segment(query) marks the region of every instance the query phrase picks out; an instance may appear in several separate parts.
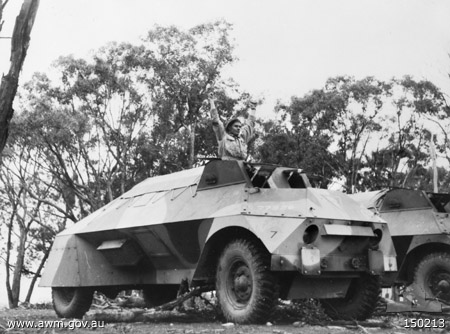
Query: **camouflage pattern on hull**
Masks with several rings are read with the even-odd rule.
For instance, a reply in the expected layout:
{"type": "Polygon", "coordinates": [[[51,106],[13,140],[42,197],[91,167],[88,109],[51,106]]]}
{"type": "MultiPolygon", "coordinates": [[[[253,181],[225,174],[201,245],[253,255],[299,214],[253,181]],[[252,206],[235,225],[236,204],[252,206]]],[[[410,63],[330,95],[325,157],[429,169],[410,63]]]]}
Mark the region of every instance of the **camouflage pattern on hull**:
{"type": "MultiPolygon", "coordinates": [[[[62,232],[56,238],[39,286],[64,287],[94,287],[100,291],[109,287],[143,287],[156,284],[179,284],[182,279],[188,279],[192,286],[214,284],[218,262],[222,252],[235,240],[236,247],[252,252],[261,245],[269,259],[270,272],[282,282],[282,298],[341,298],[345,295],[352,280],[364,274],[377,275],[396,270],[395,252],[387,225],[378,216],[360,206],[345,194],[310,187],[308,179],[296,169],[262,164],[248,164],[236,161],[211,161],[206,166],[146,180],[104,207],[62,232]]],[[[248,275],[238,279],[244,282],[252,275],[248,275]]]]}

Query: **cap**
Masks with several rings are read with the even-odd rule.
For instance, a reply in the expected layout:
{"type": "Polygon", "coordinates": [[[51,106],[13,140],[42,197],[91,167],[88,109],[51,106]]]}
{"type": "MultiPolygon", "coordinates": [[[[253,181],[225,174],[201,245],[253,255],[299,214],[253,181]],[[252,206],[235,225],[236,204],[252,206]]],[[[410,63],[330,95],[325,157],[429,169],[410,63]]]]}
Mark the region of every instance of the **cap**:
{"type": "Polygon", "coordinates": [[[225,130],[228,131],[229,127],[230,127],[236,122],[240,122],[242,123],[240,119],[236,117],[234,118],[230,118],[232,119],[228,120],[225,126],[225,130]]]}

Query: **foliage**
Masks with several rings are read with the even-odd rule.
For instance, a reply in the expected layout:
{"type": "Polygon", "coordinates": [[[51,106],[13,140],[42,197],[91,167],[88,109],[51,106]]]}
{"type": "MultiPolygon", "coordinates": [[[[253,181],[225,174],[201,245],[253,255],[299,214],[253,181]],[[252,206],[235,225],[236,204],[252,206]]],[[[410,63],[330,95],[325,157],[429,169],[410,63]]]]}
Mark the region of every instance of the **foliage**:
{"type": "Polygon", "coordinates": [[[214,154],[213,136],[202,137],[210,131],[208,107],[204,102],[210,92],[215,91],[225,110],[231,111],[240,100],[249,98],[248,94],[237,92],[237,97],[233,98],[229,97],[226,92],[237,89],[237,84],[221,79],[221,71],[236,59],[233,55],[234,47],[229,36],[231,25],[223,21],[199,25],[185,32],[175,27],[162,27],[158,26],[151,30],[144,41],[143,62],[143,79],[149,91],[155,120],[152,130],[153,139],[164,162],[177,161],[177,166],[172,166],[161,163],[157,174],[163,174],[183,168],[190,168],[196,163],[195,158],[199,153],[204,156],[210,156],[214,154]]]}
{"type": "Polygon", "coordinates": [[[369,77],[359,80],[346,76],[331,78],[327,81],[324,88],[315,90],[302,97],[293,97],[288,107],[280,103],[277,107],[282,119],[278,122],[267,122],[264,142],[259,148],[259,153],[262,160],[300,167],[311,174],[317,176],[316,186],[327,187],[333,179],[345,179],[344,189],[348,192],[361,191],[389,186],[417,186],[417,177],[426,175],[427,166],[430,162],[429,145],[433,133],[441,136],[447,134],[442,125],[447,121],[449,110],[439,89],[428,81],[416,81],[407,76],[401,79],[395,79],[385,82],[369,77]]]}
{"type": "Polygon", "coordinates": [[[55,187],[54,180],[46,178],[40,170],[38,159],[40,152],[29,148],[27,140],[14,135],[10,137],[15,139],[13,143],[9,142],[7,149],[9,155],[4,157],[0,172],[0,202],[2,209],[2,213],[0,217],[0,228],[5,247],[1,251],[0,256],[4,261],[6,272],[6,286],[8,294],[9,307],[18,307],[21,277],[25,275],[33,278],[25,301],[29,302],[33,288],[47,258],[55,234],[64,228],[66,220],[60,221],[58,213],[66,212],[56,204],[62,197],[55,187]]]}
{"type": "Polygon", "coordinates": [[[45,169],[57,178],[72,200],[67,202],[69,206],[75,205],[75,198],[80,210],[76,219],[100,207],[131,188],[134,184],[150,176],[168,173],[193,166],[197,154],[212,156],[215,151],[214,139],[210,134],[204,138],[210,128],[207,106],[203,103],[209,91],[215,89],[229,107],[250,96],[238,92],[238,98],[229,98],[226,91],[232,89],[237,90],[237,85],[220,79],[221,68],[235,59],[232,55],[233,48],[228,36],[229,24],[220,21],[214,23],[201,25],[184,32],[174,27],[157,27],[149,32],[142,45],[112,43],[98,50],[91,61],[70,56],[59,58],[54,64],[60,75],[57,81],[51,80],[46,74],[36,74],[25,87],[23,111],[17,127],[25,128],[32,144],[43,149],[45,169]]]}

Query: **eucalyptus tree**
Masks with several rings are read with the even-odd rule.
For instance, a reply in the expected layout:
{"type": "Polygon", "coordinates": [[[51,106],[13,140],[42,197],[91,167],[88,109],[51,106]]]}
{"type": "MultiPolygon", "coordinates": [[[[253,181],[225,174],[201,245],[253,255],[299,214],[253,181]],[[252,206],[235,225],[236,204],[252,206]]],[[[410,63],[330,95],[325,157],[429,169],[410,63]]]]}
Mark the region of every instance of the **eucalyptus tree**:
{"type": "Polygon", "coordinates": [[[200,25],[186,31],[173,27],[157,27],[150,31],[141,45],[111,43],[95,52],[92,59],[83,59],[70,56],[60,57],[54,64],[58,74],[56,78],[37,73],[30,82],[26,84],[23,96],[22,114],[31,136],[35,136],[34,144],[44,147],[46,168],[76,197],[81,217],[100,207],[130,188],[135,183],[149,176],[167,173],[194,166],[195,155],[212,156],[216,145],[213,141],[211,126],[208,121],[209,107],[205,102],[208,93],[214,91],[219,97],[219,107],[226,109],[226,116],[233,112],[245,113],[248,108],[250,95],[240,91],[236,83],[222,78],[222,71],[225,65],[233,61],[233,46],[228,35],[231,27],[228,23],[221,21],[213,23],[200,25]]]}
{"type": "Polygon", "coordinates": [[[82,216],[97,209],[130,188],[136,181],[147,175],[133,175],[136,169],[130,168],[139,157],[140,151],[138,144],[144,144],[142,138],[148,136],[152,113],[145,89],[138,81],[139,70],[136,66],[137,47],[127,44],[118,44],[112,43],[98,51],[91,62],[69,56],[60,58],[54,63],[60,74],[55,83],[45,75],[37,73],[25,87],[23,115],[36,144],[42,146],[46,155],[45,163],[48,170],[58,177],[62,185],[73,192],[78,200],[82,216]]]}
{"type": "Polygon", "coordinates": [[[366,151],[369,140],[380,127],[377,121],[377,117],[383,105],[383,97],[389,93],[389,85],[370,77],[359,80],[349,77],[342,76],[328,79],[324,88],[314,90],[301,97],[292,97],[289,105],[279,105],[278,109],[285,113],[290,126],[282,128],[273,138],[271,134],[265,138],[266,143],[262,147],[261,153],[266,157],[272,152],[277,152],[283,161],[291,165],[296,165],[313,174],[318,180],[317,184],[323,187],[327,187],[333,178],[346,176],[346,191],[352,191],[356,182],[357,171],[362,167],[362,158],[366,151]]]}
{"type": "Polygon", "coordinates": [[[384,146],[378,148],[369,155],[367,160],[373,172],[378,175],[383,175],[384,183],[390,186],[408,186],[417,187],[426,176],[431,157],[430,148],[436,144],[441,151],[447,135],[446,129],[450,124],[450,110],[446,104],[445,99],[440,89],[428,80],[416,80],[409,76],[398,79],[391,79],[392,88],[391,108],[384,111],[383,129],[384,146]]]}
{"type": "MultiPolygon", "coordinates": [[[[167,27],[157,26],[149,32],[144,41],[145,50],[143,55],[145,72],[144,80],[151,95],[152,109],[156,117],[153,130],[156,135],[155,141],[161,150],[162,157],[165,161],[172,160],[171,153],[176,152],[179,166],[183,168],[189,168],[193,166],[198,152],[196,143],[199,133],[205,133],[204,129],[208,126],[208,105],[204,103],[210,92],[214,91],[221,96],[220,102],[227,112],[231,111],[237,100],[248,100],[249,94],[237,93],[233,101],[226,95],[227,81],[223,78],[222,71],[226,66],[236,60],[233,54],[234,46],[230,36],[231,25],[223,20],[217,22],[199,25],[185,31],[173,26],[167,27]]],[[[236,85],[231,83],[231,89],[236,90],[236,85]]],[[[208,155],[212,152],[202,152],[208,155]]],[[[159,172],[168,172],[169,170],[159,172]]]]}
{"type": "Polygon", "coordinates": [[[278,109],[286,115],[286,122],[267,133],[264,144],[260,146],[260,153],[263,159],[277,158],[281,162],[298,166],[322,179],[321,186],[328,186],[329,180],[338,178],[344,180],[343,186],[348,193],[385,186],[404,186],[410,184],[420,176],[425,177],[429,156],[429,145],[433,134],[440,138],[446,137],[444,124],[449,123],[449,111],[439,89],[430,82],[425,80],[417,81],[409,77],[384,81],[369,77],[358,80],[351,77],[341,76],[328,79],[324,87],[310,92],[301,97],[293,97],[287,106],[278,105],[278,109]]]}
{"type": "Polygon", "coordinates": [[[0,204],[2,208],[1,212],[0,237],[3,241],[4,246],[0,252],[0,256],[5,264],[6,285],[9,307],[14,308],[18,306],[21,288],[21,280],[24,275],[31,278],[31,284],[28,290],[26,301],[30,301],[32,291],[49,253],[51,243],[55,234],[64,228],[67,219],[71,218],[71,212],[66,210],[60,189],[55,178],[41,169],[41,162],[44,157],[42,150],[29,144],[25,129],[16,123],[20,123],[20,115],[13,120],[8,143],[4,150],[4,154],[0,168],[0,204]]]}

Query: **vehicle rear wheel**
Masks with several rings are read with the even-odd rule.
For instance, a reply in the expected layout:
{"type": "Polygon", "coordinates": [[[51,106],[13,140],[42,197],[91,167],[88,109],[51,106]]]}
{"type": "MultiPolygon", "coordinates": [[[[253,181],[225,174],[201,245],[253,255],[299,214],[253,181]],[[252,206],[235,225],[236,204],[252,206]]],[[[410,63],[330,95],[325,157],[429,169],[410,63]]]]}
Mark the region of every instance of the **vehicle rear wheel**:
{"type": "Polygon", "coordinates": [[[246,240],[240,239],[231,242],[226,246],[221,255],[218,263],[216,275],[216,288],[218,303],[225,319],[228,321],[238,323],[249,323],[262,322],[266,321],[274,306],[277,297],[275,281],[270,269],[270,259],[265,249],[261,246],[246,240]]]}
{"type": "Polygon", "coordinates": [[[56,313],[59,317],[64,318],[82,318],[84,314],[88,311],[92,303],[93,298],[94,290],[88,288],[76,287],[53,287],[52,290],[52,296],[53,306],[56,313]]]}
{"type": "Polygon", "coordinates": [[[176,299],[179,287],[178,285],[151,285],[153,286],[148,286],[143,289],[143,295],[146,307],[150,308],[159,306],[169,302],[176,299]]]}
{"type": "Polygon", "coordinates": [[[333,319],[358,320],[364,320],[371,316],[376,307],[379,296],[381,292],[381,285],[379,276],[365,274],[358,278],[354,278],[351,282],[345,298],[327,299],[322,300],[321,303],[325,313],[333,319]]]}
{"type": "Polygon", "coordinates": [[[431,298],[437,298],[447,303],[450,303],[450,254],[445,252],[432,253],[424,257],[416,266],[414,274],[414,281],[413,283],[415,290],[424,293],[424,297],[431,298]]]}

